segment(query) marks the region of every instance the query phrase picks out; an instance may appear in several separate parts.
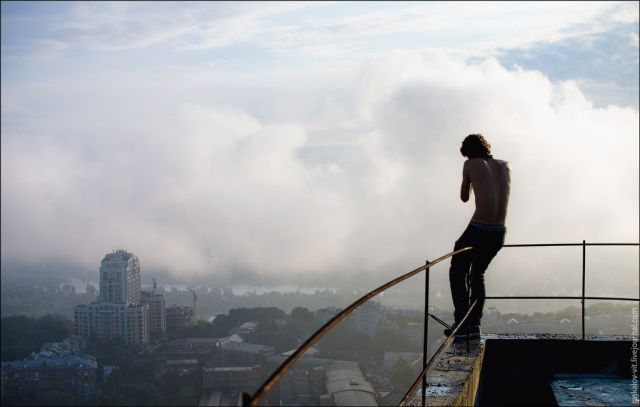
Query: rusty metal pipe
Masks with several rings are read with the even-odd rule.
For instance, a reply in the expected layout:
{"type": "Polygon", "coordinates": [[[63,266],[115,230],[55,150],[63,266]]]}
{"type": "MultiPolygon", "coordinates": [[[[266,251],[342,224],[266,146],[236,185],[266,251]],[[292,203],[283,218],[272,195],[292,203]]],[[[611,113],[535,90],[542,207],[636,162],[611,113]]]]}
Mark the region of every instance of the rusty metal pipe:
{"type": "Polygon", "coordinates": [[[470,247],[465,247],[465,248],[449,253],[429,263],[396,278],[371,291],[353,303],[335,316],[324,325],[309,338],[281,365],[275,371],[252,396],[245,392],[243,396],[243,400],[248,401],[248,406],[256,406],[259,401],[263,398],[272,387],[306,351],[326,333],[358,307],[371,298],[383,291],[413,276],[426,269],[431,267],[448,258],[456,254],[473,249],[470,247]]]}

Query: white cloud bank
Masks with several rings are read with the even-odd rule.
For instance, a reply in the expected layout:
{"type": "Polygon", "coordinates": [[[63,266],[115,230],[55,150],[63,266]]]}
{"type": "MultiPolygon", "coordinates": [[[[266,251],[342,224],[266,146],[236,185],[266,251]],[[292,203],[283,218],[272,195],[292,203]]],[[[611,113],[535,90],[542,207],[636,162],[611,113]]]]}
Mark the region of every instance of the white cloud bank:
{"type": "MultiPolygon", "coordinates": [[[[178,276],[207,275],[214,282],[231,280],[235,272],[259,282],[296,282],[302,284],[341,284],[352,277],[368,275],[367,288],[450,250],[473,212],[473,203],[463,204],[458,198],[463,159],[458,151],[463,136],[481,131],[493,146],[494,156],[511,161],[513,186],[508,219],[508,242],[638,241],[638,110],[612,106],[596,110],[572,82],[554,84],[538,71],[507,70],[491,59],[469,65],[439,54],[395,53],[331,72],[284,74],[260,81],[241,76],[212,76],[175,78],[154,87],[148,76],[112,77],[94,82],[56,83],[25,89],[20,102],[30,112],[3,112],[2,139],[2,258],[67,258],[94,268],[103,255],[120,244],[140,256],[144,268],[162,268],[178,276]],[[58,101],[59,109],[33,110],[39,100],[58,101]]],[[[526,271],[536,263],[520,261],[521,271],[495,271],[494,278],[524,283],[541,278],[526,271]]],[[[624,273],[629,281],[638,268],[624,273]]]]}

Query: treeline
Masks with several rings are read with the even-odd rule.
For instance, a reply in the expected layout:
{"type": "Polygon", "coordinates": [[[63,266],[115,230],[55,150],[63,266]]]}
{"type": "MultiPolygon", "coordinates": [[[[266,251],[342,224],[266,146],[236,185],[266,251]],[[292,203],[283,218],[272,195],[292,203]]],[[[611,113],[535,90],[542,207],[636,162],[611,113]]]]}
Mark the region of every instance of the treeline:
{"type": "MultiPolygon", "coordinates": [[[[23,315],[38,317],[48,314],[60,314],[72,319],[75,305],[89,303],[97,298],[98,289],[90,283],[85,286],[85,292],[79,292],[65,279],[48,276],[40,280],[36,278],[30,273],[10,273],[6,275],[3,270],[0,291],[1,314],[5,316],[14,315],[23,315]]],[[[344,307],[363,294],[347,290],[319,290],[310,294],[299,292],[283,292],[273,291],[261,294],[233,295],[232,289],[197,287],[197,297],[198,318],[207,319],[219,313],[226,313],[233,309],[241,308],[276,307],[288,312],[298,306],[304,306],[310,309],[316,309],[331,306],[344,307]]],[[[192,295],[189,291],[159,286],[158,292],[164,294],[166,305],[190,306],[192,302],[192,295]]],[[[93,278],[98,278],[98,271],[93,278]]]]}
{"type": "Polygon", "coordinates": [[[3,278],[1,290],[1,311],[3,316],[18,315],[25,315],[33,317],[39,317],[48,314],[58,314],[69,318],[73,318],[74,306],[78,304],[87,304],[97,298],[97,289],[88,283],[87,287],[88,291],[80,293],[75,291],[74,286],[50,281],[36,285],[31,285],[30,283],[13,281],[9,278],[3,278]]]}
{"type": "Polygon", "coordinates": [[[54,314],[36,318],[22,315],[5,317],[1,318],[1,331],[2,335],[1,348],[1,357],[2,361],[22,360],[32,352],[38,352],[43,344],[47,342],[59,342],[73,334],[73,322],[69,319],[61,315],[54,314]]]}

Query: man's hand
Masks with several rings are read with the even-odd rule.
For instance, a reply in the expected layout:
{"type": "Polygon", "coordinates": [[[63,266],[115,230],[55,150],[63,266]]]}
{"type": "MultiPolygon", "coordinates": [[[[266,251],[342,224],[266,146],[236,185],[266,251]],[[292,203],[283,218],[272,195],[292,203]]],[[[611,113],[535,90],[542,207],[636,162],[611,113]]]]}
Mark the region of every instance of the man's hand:
{"type": "Polygon", "coordinates": [[[463,202],[467,202],[469,199],[471,187],[471,180],[468,173],[468,167],[467,165],[469,161],[467,160],[464,165],[463,168],[463,178],[461,186],[460,197],[463,202]]]}

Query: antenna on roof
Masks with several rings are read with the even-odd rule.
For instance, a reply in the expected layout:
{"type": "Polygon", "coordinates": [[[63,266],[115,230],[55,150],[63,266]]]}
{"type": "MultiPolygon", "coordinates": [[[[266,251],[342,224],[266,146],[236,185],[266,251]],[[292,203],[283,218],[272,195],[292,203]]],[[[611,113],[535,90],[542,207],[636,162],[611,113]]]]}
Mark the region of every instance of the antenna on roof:
{"type": "Polygon", "coordinates": [[[197,293],[195,288],[189,288],[189,291],[192,293],[193,297],[193,320],[194,326],[197,322],[197,309],[196,307],[197,293]]]}

